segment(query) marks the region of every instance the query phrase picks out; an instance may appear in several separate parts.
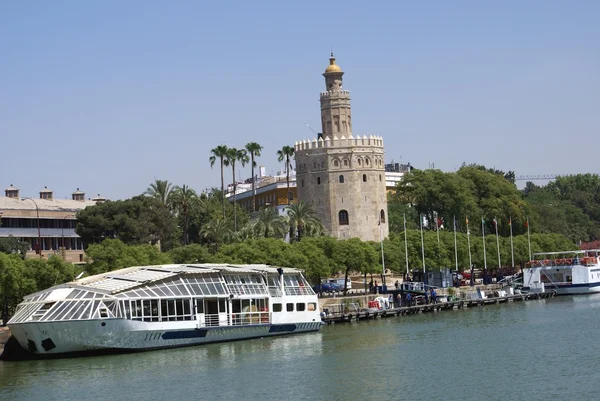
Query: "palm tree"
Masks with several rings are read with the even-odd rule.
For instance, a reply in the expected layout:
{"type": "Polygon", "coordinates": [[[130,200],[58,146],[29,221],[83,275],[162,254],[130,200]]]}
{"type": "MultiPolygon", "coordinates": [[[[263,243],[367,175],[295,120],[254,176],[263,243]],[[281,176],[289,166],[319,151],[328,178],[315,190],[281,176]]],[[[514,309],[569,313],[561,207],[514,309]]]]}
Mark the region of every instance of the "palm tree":
{"type": "Polygon", "coordinates": [[[273,207],[265,207],[258,212],[257,218],[254,222],[254,227],[258,233],[266,238],[273,237],[278,237],[282,238],[285,234],[286,230],[286,223],[284,218],[278,214],[277,210],[273,207]]]}
{"type": "Polygon", "coordinates": [[[301,201],[297,203],[292,203],[288,208],[288,218],[290,226],[296,229],[297,233],[297,239],[300,241],[306,228],[309,233],[316,232],[321,232],[323,227],[319,219],[317,218],[315,213],[310,204],[301,201]]]}
{"type": "Polygon", "coordinates": [[[184,222],[183,232],[184,230],[184,245],[189,244],[189,222],[190,212],[195,202],[200,201],[195,191],[186,185],[181,187],[176,186],[171,195],[171,200],[173,207],[178,214],[182,216],[184,222]]]}
{"type": "Polygon", "coordinates": [[[237,218],[236,189],[237,187],[235,173],[236,162],[240,162],[243,167],[250,160],[245,149],[229,148],[226,153],[224,162],[226,166],[231,166],[232,170],[233,186],[233,192],[234,214],[234,231],[237,231],[237,218]]]}
{"type": "Polygon", "coordinates": [[[209,221],[200,231],[202,236],[210,241],[211,245],[214,249],[214,251],[218,250],[219,246],[224,243],[228,242],[233,236],[233,234],[227,223],[223,220],[219,219],[209,221]]]}
{"type": "Polygon", "coordinates": [[[261,156],[261,152],[263,149],[263,147],[257,143],[253,142],[245,144],[245,148],[250,154],[251,161],[252,177],[252,211],[254,212],[256,211],[255,200],[256,193],[255,190],[255,175],[254,170],[256,166],[255,157],[257,156],[261,156]]]}
{"type": "Polygon", "coordinates": [[[294,148],[286,145],[282,149],[277,151],[278,159],[281,163],[285,158],[286,175],[287,189],[287,203],[289,206],[290,202],[289,177],[289,175],[291,164],[290,158],[294,155],[294,148]]]}
{"type": "Polygon", "coordinates": [[[161,180],[155,178],[155,182],[151,183],[150,185],[144,193],[144,194],[158,199],[164,206],[169,206],[170,200],[170,196],[174,188],[171,183],[167,180],[161,180]]]}
{"type": "Polygon", "coordinates": [[[221,179],[221,191],[223,195],[222,201],[222,211],[223,219],[225,219],[224,190],[224,164],[228,149],[226,145],[220,145],[215,148],[211,150],[211,155],[209,159],[211,167],[213,167],[217,159],[221,160],[220,161],[221,179]]]}

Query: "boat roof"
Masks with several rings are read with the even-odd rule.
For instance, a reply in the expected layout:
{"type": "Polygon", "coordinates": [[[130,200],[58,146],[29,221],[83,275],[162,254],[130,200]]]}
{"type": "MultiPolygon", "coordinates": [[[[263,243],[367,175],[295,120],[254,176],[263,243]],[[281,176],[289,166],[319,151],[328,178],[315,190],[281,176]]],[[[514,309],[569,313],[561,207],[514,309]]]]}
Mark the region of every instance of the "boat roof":
{"type": "Polygon", "coordinates": [[[141,285],[145,285],[171,277],[185,274],[214,273],[212,274],[242,273],[279,274],[280,268],[284,274],[295,273],[301,273],[302,270],[286,267],[281,267],[262,264],[176,264],[129,267],[87,277],[52,287],[28,296],[27,298],[59,288],[77,288],[110,294],[115,294],[141,285]]]}
{"type": "Polygon", "coordinates": [[[533,253],[533,257],[539,256],[556,255],[563,255],[584,254],[595,253],[596,255],[600,254],[600,250],[596,249],[592,249],[588,250],[575,250],[569,251],[551,252],[547,252],[533,253]]]}

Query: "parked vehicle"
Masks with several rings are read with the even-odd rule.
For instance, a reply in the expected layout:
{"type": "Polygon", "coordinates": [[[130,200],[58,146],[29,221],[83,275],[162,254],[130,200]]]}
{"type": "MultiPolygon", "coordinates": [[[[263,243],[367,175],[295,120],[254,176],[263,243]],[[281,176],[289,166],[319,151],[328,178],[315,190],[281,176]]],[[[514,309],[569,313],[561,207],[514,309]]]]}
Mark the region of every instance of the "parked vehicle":
{"type": "MultiPolygon", "coordinates": [[[[343,291],[344,287],[345,279],[343,278],[330,278],[326,280],[329,283],[335,283],[339,285],[342,289],[343,291]]],[[[350,290],[351,288],[352,290],[352,283],[350,279],[348,279],[346,289],[350,290]]]]}
{"type": "Polygon", "coordinates": [[[317,293],[327,292],[330,293],[339,292],[343,291],[343,286],[341,286],[337,283],[333,282],[324,282],[322,283],[317,285],[313,287],[313,290],[317,293]]]}

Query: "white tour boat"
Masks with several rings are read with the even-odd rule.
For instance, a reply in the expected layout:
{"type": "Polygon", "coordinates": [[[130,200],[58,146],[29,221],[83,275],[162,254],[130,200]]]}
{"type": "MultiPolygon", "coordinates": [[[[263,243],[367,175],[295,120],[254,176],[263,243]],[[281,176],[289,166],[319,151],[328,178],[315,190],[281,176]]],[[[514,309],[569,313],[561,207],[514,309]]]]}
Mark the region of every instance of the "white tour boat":
{"type": "Polygon", "coordinates": [[[197,264],[134,267],[127,268],[85,278],[50,288],[25,297],[8,323],[11,333],[24,349],[39,356],[62,354],[148,350],[305,332],[318,331],[321,325],[317,296],[298,269],[260,265],[197,264]]]}
{"type": "Polygon", "coordinates": [[[533,291],[543,292],[554,291],[560,295],[586,294],[600,292],[600,250],[582,250],[576,251],[541,253],[534,254],[534,260],[527,263],[527,267],[523,271],[523,286],[533,291]]]}

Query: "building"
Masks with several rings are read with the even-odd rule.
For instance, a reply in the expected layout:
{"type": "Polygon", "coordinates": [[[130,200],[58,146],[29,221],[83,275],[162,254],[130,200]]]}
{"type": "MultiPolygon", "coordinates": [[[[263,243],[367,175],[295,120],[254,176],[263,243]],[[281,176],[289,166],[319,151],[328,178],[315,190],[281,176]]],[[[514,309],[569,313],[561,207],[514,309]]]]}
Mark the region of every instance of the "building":
{"type": "Polygon", "coordinates": [[[374,135],[353,137],[350,93],[342,88],[344,71],[338,66],[332,52],[330,62],[323,75],[325,79],[326,90],[320,94],[322,132],[317,138],[296,142],[295,149],[297,194],[298,200],[310,203],[329,234],[340,239],[357,237],[363,240],[379,240],[388,236],[387,204],[383,138],[374,135]]]}
{"type": "Polygon", "coordinates": [[[39,198],[21,197],[18,189],[12,185],[4,191],[6,196],[0,198],[0,238],[5,238],[11,236],[24,241],[30,245],[30,251],[27,252],[26,257],[40,257],[46,258],[52,255],[57,255],[69,262],[84,262],[84,245],[81,239],[75,232],[76,222],[76,213],[105,199],[99,196],[89,200],[85,200],[85,193],[78,189],[71,194],[71,199],[55,199],[52,191],[46,187],[40,191],[39,198]]]}

